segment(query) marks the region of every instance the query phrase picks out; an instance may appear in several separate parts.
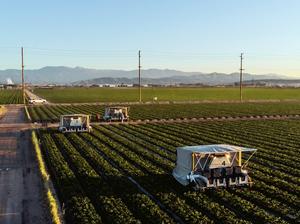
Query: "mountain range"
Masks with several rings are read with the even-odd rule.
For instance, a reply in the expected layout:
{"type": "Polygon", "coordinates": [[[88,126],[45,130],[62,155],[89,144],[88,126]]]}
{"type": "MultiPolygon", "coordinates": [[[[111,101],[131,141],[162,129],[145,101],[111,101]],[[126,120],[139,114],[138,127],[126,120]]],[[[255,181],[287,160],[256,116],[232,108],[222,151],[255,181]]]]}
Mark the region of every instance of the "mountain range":
{"type": "MultiPolygon", "coordinates": [[[[60,66],[48,66],[40,69],[25,70],[25,82],[33,84],[69,84],[82,85],[89,84],[87,85],[98,84],[131,84],[138,83],[138,77],[137,79],[138,71],[136,70],[109,70],[91,69],[80,67],[73,67],[75,68],[60,66]]],[[[149,69],[141,71],[143,84],[176,84],[180,83],[191,84],[200,83],[208,85],[228,84],[236,82],[239,80],[239,73],[233,73],[229,74],[221,73],[188,72],[166,69],[149,69]]],[[[17,84],[21,82],[21,71],[16,69],[8,69],[6,70],[0,70],[0,83],[6,83],[11,81],[17,84]]],[[[245,80],[278,79],[288,79],[288,77],[275,74],[257,75],[244,73],[242,78],[245,80]]]]}

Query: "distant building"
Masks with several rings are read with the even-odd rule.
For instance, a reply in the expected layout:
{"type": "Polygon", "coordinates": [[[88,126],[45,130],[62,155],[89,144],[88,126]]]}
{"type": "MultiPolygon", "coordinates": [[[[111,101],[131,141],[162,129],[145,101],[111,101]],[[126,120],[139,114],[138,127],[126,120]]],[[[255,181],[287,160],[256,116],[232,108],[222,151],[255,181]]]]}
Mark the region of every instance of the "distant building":
{"type": "Polygon", "coordinates": [[[14,84],[4,84],[2,85],[4,89],[13,89],[18,87],[18,85],[14,84]]]}
{"type": "Polygon", "coordinates": [[[119,84],[116,86],[121,87],[133,87],[133,84],[127,84],[121,83],[123,84],[119,84]]]}
{"type": "Polygon", "coordinates": [[[118,85],[114,84],[103,84],[103,87],[116,87],[118,85]]]}
{"type": "MultiPolygon", "coordinates": [[[[149,87],[149,85],[147,84],[141,84],[142,87],[149,87]]],[[[139,84],[134,84],[131,86],[135,87],[139,87],[139,84]]]]}

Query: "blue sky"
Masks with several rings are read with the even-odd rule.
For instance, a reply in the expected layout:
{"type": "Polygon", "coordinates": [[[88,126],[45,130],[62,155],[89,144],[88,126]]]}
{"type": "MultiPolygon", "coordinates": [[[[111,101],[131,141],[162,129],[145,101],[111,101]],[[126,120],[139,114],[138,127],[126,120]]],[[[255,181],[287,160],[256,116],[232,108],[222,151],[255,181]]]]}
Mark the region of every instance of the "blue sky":
{"type": "Polygon", "coordinates": [[[189,71],[215,72],[236,72],[239,67],[239,56],[240,52],[245,52],[245,66],[246,72],[262,74],[267,73],[278,73],[300,78],[300,1],[296,0],[150,0],[90,0],[86,1],[74,0],[28,1],[2,0],[0,8],[0,69],[18,68],[20,63],[19,48],[24,45],[26,69],[55,65],[76,66],[104,69],[137,69],[137,51],[141,49],[143,68],[165,68],[189,71]]]}

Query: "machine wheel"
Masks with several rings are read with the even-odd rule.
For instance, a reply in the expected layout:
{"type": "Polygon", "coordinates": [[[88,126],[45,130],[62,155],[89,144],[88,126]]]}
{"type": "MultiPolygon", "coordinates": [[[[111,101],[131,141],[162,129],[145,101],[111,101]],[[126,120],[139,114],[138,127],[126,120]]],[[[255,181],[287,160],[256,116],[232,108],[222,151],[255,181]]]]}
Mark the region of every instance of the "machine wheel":
{"type": "Polygon", "coordinates": [[[249,188],[252,188],[253,184],[252,180],[250,176],[248,176],[249,186],[249,188]]]}
{"type": "Polygon", "coordinates": [[[206,185],[201,179],[197,178],[196,178],[194,184],[193,189],[198,191],[201,190],[199,191],[204,191],[205,187],[206,189],[206,185]]]}

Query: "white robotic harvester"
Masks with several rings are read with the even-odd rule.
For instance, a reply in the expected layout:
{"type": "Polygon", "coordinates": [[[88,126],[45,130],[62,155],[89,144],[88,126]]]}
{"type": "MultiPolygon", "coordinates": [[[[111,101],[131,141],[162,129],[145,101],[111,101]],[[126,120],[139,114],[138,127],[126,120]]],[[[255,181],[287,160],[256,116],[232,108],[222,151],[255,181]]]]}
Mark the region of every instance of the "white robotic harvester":
{"type": "Polygon", "coordinates": [[[127,107],[117,106],[113,106],[111,107],[107,107],[105,108],[105,112],[103,117],[104,121],[128,121],[129,119],[129,114],[128,116],[129,108],[127,107]]]}
{"type": "Polygon", "coordinates": [[[247,163],[257,150],[255,149],[222,144],[218,145],[211,145],[189,146],[181,147],[177,148],[177,160],[175,169],[173,171],[173,175],[176,180],[183,185],[186,186],[191,184],[196,189],[201,189],[223,187],[243,186],[252,185],[251,179],[246,168],[247,163]],[[244,155],[246,152],[248,156],[242,165],[242,154],[244,155]]]}
{"type": "Polygon", "coordinates": [[[90,117],[89,115],[81,114],[72,114],[68,115],[64,115],[60,116],[60,120],[59,131],[64,132],[62,133],[69,132],[90,132],[92,128],[90,125],[90,117]]]}

